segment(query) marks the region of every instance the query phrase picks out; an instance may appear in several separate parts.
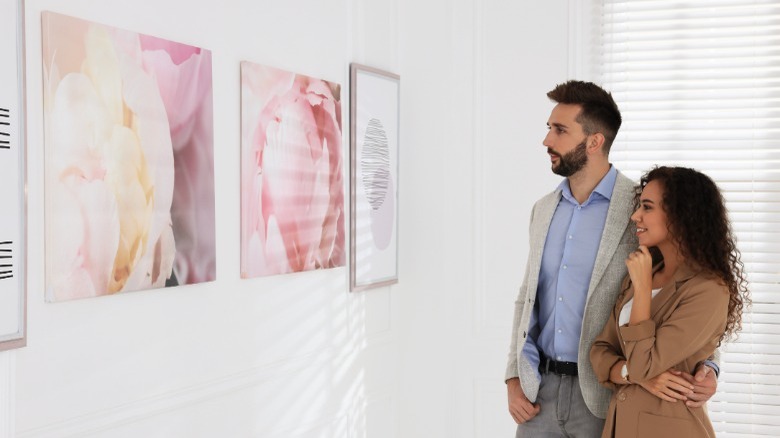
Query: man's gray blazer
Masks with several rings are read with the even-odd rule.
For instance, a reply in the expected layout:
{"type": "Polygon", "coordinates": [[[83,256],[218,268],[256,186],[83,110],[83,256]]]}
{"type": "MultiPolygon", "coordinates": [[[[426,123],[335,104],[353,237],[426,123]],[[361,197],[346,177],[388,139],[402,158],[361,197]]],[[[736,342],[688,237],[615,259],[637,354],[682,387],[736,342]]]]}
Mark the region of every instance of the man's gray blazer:
{"type": "MultiPolygon", "coordinates": [[[[593,414],[601,418],[605,418],[611,394],[609,390],[598,383],[589,360],[589,352],[595,337],[600,333],[608,318],[620,291],[621,282],[627,273],[625,258],[638,247],[634,224],[629,219],[633,212],[634,182],[618,172],[595,262],[587,294],[578,353],[578,368],[579,380],[584,400],[593,414]]],[[[528,335],[530,320],[536,297],[543,250],[551,220],[561,197],[561,190],[559,189],[536,201],[531,214],[529,236],[529,252],[524,279],[515,304],[514,322],[507,369],[505,379],[519,377],[524,393],[530,401],[535,402],[538,393],[539,385],[534,369],[522,353],[523,346],[528,335]]]]}

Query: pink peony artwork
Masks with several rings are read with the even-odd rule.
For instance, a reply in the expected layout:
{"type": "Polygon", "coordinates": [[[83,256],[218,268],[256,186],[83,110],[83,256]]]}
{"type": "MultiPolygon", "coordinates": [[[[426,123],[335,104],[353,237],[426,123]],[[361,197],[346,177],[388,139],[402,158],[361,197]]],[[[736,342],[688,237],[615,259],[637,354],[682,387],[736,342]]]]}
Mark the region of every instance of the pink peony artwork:
{"type": "Polygon", "coordinates": [[[241,185],[241,276],[246,278],[337,267],[345,265],[345,229],[340,85],[330,82],[248,62],[241,62],[242,171],[241,185]]]}
{"type": "Polygon", "coordinates": [[[216,278],[211,52],[203,49],[44,11],[42,15],[43,65],[44,71],[46,300],[59,301],[162,287],[211,281],[216,278]]]}

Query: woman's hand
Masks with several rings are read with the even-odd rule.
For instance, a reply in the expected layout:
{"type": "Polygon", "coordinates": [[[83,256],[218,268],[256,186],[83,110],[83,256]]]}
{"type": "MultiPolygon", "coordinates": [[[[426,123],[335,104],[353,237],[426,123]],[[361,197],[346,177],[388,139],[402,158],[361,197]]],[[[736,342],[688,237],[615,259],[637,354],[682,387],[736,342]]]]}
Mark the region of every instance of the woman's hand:
{"type": "Polygon", "coordinates": [[[645,293],[649,294],[652,289],[652,257],[647,247],[641,244],[637,251],[631,253],[625,262],[634,288],[634,294],[645,293]]]}
{"type": "Polygon", "coordinates": [[[641,244],[638,250],[630,254],[625,263],[627,267],[634,291],[633,303],[630,316],[629,325],[635,325],[650,318],[650,309],[652,286],[652,257],[647,247],[641,244]]]}
{"type": "Polygon", "coordinates": [[[674,369],[669,369],[659,375],[640,384],[645,390],[659,398],[668,402],[675,402],[678,400],[687,401],[689,396],[693,395],[694,389],[694,385],[687,381],[684,377],[682,372],[674,369]]]}

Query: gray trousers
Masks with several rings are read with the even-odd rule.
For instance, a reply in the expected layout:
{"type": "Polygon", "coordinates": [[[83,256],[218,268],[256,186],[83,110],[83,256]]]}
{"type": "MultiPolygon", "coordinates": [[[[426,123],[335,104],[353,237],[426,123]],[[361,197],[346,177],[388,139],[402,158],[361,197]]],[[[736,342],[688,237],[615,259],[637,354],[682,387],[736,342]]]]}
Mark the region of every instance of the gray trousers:
{"type": "Polygon", "coordinates": [[[540,410],[539,414],[526,423],[518,425],[516,438],[556,437],[588,438],[596,438],[601,436],[605,421],[593,415],[585,404],[577,376],[562,376],[552,373],[543,374],[536,403],[540,404],[540,410]]]}

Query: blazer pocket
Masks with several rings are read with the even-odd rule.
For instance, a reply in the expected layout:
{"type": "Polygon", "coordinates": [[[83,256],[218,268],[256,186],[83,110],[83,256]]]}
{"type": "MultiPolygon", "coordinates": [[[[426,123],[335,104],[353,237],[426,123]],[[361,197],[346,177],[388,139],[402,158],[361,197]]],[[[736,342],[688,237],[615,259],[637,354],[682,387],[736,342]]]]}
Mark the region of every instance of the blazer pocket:
{"type": "Polygon", "coordinates": [[[656,438],[660,437],[667,438],[687,438],[691,437],[694,430],[692,421],[685,419],[664,416],[652,414],[645,412],[640,412],[638,420],[636,438],[656,438]]]}

